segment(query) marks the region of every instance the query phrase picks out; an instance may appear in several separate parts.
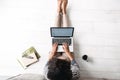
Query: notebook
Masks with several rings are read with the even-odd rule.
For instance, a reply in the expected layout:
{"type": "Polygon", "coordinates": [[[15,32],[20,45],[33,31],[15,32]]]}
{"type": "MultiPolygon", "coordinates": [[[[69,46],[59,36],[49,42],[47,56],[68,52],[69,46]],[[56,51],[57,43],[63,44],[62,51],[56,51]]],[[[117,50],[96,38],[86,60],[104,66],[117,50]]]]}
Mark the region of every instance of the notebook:
{"type": "Polygon", "coordinates": [[[63,43],[67,43],[69,46],[70,53],[71,52],[73,52],[73,39],[74,27],[50,27],[50,31],[52,40],[52,44],[57,43],[58,43],[58,48],[57,52],[64,52],[62,45],[63,43]]]}

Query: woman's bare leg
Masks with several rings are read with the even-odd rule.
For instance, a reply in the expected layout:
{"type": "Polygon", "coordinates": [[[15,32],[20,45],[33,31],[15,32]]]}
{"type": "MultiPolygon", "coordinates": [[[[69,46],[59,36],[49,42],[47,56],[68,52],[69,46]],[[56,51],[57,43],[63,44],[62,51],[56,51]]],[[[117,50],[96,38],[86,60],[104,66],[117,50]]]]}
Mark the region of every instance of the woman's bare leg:
{"type": "Polygon", "coordinates": [[[67,8],[68,0],[62,0],[62,7],[63,19],[63,27],[68,27],[68,21],[67,12],[67,8]]]}
{"type": "Polygon", "coordinates": [[[62,6],[61,8],[62,4],[62,1],[61,0],[57,0],[58,5],[57,10],[58,13],[62,13],[62,6]]]}
{"type": "Polygon", "coordinates": [[[68,0],[62,0],[62,5],[61,6],[63,15],[64,14],[68,13],[67,12],[67,8],[68,0]]]}
{"type": "Polygon", "coordinates": [[[62,11],[62,7],[61,9],[62,1],[60,0],[56,1],[58,2],[57,15],[55,23],[56,28],[57,27],[61,27],[61,21],[62,23],[61,19],[62,21],[62,15],[61,17],[62,11]]]}

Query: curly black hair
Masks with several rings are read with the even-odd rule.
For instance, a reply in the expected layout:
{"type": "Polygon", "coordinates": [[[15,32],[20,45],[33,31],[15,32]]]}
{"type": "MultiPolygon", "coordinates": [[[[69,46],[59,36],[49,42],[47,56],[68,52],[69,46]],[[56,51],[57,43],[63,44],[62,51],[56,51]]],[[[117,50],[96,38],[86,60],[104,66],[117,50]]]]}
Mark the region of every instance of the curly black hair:
{"type": "Polygon", "coordinates": [[[72,68],[70,66],[70,62],[68,62],[68,61],[55,58],[51,59],[48,63],[49,67],[48,65],[48,74],[47,75],[48,79],[53,80],[71,80],[72,78],[72,72],[70,68],[72,68]]]}

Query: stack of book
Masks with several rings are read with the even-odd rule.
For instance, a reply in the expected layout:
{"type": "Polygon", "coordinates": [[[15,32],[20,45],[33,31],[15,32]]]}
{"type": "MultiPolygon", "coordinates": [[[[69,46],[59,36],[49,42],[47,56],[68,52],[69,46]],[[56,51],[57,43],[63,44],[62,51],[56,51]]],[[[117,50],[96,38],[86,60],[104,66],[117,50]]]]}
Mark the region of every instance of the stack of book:
{"type": "Polygon", "coordinates": [[[34,47],[30,47],[30,48],[23,52],[22,55],[17,58],[18,61],[24,69],[25,69],[32,64],[38,61],[39,61],[40,56],[37,52],[34,47]]]}

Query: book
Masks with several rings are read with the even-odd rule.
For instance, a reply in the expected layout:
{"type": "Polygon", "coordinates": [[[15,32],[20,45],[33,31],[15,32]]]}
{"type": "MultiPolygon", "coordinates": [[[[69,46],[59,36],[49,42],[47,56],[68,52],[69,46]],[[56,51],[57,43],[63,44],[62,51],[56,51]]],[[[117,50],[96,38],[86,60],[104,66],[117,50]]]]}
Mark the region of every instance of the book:
{"type": "Polygon", "coordinates": [[[39,61],[40,56],[37,52],[34,47],[30,47],[30,48],[23,52],[22,55],[17,58],[18,61],[25,70],[28,66],[29,66],[38,61],[39,61]]]}

